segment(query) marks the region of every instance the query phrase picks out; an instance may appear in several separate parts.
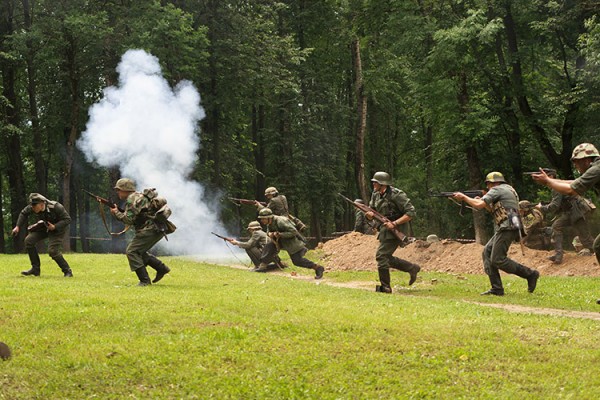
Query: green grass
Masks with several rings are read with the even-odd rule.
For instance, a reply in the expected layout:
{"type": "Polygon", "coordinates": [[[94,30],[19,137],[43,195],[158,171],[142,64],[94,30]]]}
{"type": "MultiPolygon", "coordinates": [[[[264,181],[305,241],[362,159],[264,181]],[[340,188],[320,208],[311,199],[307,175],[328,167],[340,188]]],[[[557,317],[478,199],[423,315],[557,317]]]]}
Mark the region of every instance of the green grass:
{"type": "MultiPolygon", "coordinates": [[[[497,299],[477,295],[488,287],[487,277],[424,273],[414,287],[406,288],[407,274],[392,272],[393,295],[332,286],[325,282],[376,281],[375,272],[339,272],[327,274],[323,283],[200,263],[182,258],[164,258],[173,271],[155,286],[140,288],[123,255],[67,254],[76,277],[67,280],[46,254],[42,256],[42,277],[21,277],[18,272],[28,267],[25,255],[3,255],[0,259],[0,340],[8,344],[14,353],[11,360],[0,362],[0,399],[374,399],[594,399],[600,397],[600,374],[596,371],[600,360],[600,322],[594,320],[510,312],[471,303],[491,302],[598,312],[600,307],[593,303],[600,294],[600,279],[543,277],[535,294],[528,294],[523,279],[503,276],[507,295],[497,299]]],[[[300,275],[313,276],[312,271],[291,268],[300,275]]]]}

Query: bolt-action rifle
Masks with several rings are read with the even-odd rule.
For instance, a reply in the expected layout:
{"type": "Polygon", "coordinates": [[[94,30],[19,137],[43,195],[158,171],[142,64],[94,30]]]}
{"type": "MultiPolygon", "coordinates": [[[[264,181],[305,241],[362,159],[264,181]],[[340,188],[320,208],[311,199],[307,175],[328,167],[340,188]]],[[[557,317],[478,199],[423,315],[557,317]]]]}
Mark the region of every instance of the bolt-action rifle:
{"type": "MultiPolygon", "coordinates": [[[[355,207],[365,213],[371,212],[373,215],[373,219],[377,220],[379,223],[384,225],[389,222],[393,224],[393,222],[389,219],[375,210],[371,208],[364,204],[358,203],[346,197],[340,193],[337,194],[355,207]]],[[[395,227],[391,231],[400,241],[400,246],[403,247],[408,243],[408,239],[406,235],[395,227]]]]}
{"type": "Polygon", "coordinates": [[[217,237],[224,240],[224,241],[231,242],[235,239],[232,238],[223,236],[213,232],[210,233],[217,237]]]}
{"type": "Polygon", "coordinates": [[[460,192],[471,198],[480,197],[484,196],[487,192],[484,190],[478,190],[464,190],[462,191],[448,192],[430,193],[429,196],[432,197],[444,197],[448,198],[456,204],[460,206],[461,208],[458,215],[463,215],[464,209],[468,206],[466,206],[465,202],[457,202],[453,197],[454,193],[460,192]]]}
{"type": "MultiPolygon", "coordinates": [[[[106,220],[103,204],[111,208],[115,208],[116,204],[110,200],[94,194],[86,190],[82,190],[87,194],[95,199],[99,204],[100,213],[102,218],[103,223],[106,230],[111,236],[118,236],[126,232],[129,228],[129,225],[125,226],[124,230],[120,232],[111,232],[111,231],[106,220]]],[[[124,210],[119,207],[117,207],[120,212],[124,212],[124,210]]]]}
{"type": "MultiPolygon", "coordinates": [[[[542,171],[544,171],[544,173],[549,174],[556,175],[556,170],[551,168],[541,168],[542,171]]],[[[524,175],[533,175],[538,174],[540,173],[539,169],[538,171],[529,171],[521,173],[524,175]]]]}
{"type": "MultiPolygon", "coordinates": [[[[247,199],[243,199],[230,197],[228,199],[235,203],[239,205],[256,205],[256,200],[247,199]]],[[[263,206],[266,206],[267,204],[268,203],[258,201],[258,203],[263,206]]]]}

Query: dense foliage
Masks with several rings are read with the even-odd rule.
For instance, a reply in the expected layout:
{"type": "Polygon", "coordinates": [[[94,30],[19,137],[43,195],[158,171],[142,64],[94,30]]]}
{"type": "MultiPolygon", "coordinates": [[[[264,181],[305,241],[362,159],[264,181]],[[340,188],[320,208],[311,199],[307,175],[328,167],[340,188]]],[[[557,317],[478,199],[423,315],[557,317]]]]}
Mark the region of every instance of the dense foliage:
{"type": "MultiPolygon", "coordinates": [[[[0,162],[5,173],[0,176],[1,223],[8,232],[31,191],[42,192],[66,205],[75,221],[71,237],[90,236],[86,216],[90,206],[80,188],[106,193],[120,172],[100,170],[86,163],[74,144],[86,125],[88,107],[99,99],[104,88],[115,83],[115,68],[126,49],[141,48],[160,58],[164,75],[173,86],[182,79],[191,80],[200,91],[206,116],[197,129],[201,144],[193,177],[207,187],[207,193],[261,199],[266,186],[276,186],[290,201],[291,211],[305,221],[317,238],[351,227],[353,215],[335,194],[339,191],[351,197],[365,197],[369,177],[377,170],[390,171],[397,186],[408,192],[420,214],[414,225],[415,235],[472,236],[474,224],[479,239],[485,234],[485,219],[460,218],[453,204],[428,197],[430,191],[481,187],[483,176],[492,169],[502,171],[525,199],[546,198],[550,196],[521,174],[540,166],[556,167],[562,177],[573,177],[569,158],[572,148],[580,142],[598,143],[600,25],[597,1],[431,0],[113,0],[1,0],[0,5],[0,162]]],[[[221,217],[230,226],[243,226],[254,213],[224,202],[221,217]]],[[[19,242],[0,238],[0,251],[19,251],[19,242]]],[[[72,242],[72,247],[90,250],[86,242],[72,242]]]]}

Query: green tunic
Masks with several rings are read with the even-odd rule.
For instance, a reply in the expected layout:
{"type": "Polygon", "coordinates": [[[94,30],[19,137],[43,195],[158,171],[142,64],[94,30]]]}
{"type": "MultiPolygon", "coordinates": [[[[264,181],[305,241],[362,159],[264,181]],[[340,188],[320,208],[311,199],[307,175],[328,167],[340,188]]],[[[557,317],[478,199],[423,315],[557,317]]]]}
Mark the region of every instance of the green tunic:
{"type": "MultiPolygon", "coordinates": [[[[395,220],[404,215],[408,215],[412,218],[416,217],[416,211],[405,192],[397,188],[389,186],[383,194],[377,191],[373,191],[369,205],[369,206],[393,222],[395,220]]],[[[382,224],[377,238],[381,241],[393,239],[397,239],[395,235],[391,232],[382,224]]],[[[397,229],[408,235],[408,224],[402,224],[397,229]]]]}
{"type": "Polygon", "coordinates": [[[271,224],[269,224],[267,232],[279,232],[279,245],[280,249],[285,250],[290,254],[294,254],[305,248],[305,244],[303,240],[301,240],[302,237],[296,229],[291,221],[286,217],[275,215],[271,224]]]}

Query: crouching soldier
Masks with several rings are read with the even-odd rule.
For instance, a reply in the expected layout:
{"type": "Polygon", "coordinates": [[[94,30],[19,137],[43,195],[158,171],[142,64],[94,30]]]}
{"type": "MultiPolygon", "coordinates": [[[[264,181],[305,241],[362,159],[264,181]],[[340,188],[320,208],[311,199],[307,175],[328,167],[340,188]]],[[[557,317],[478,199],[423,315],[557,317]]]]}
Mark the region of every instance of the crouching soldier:
{"type": "Polygon", "coordinates": [[[269,262],[273,261],[279,250],[286,250],[290,256],[292,263],[297,266],[315,270],[315,279],[322,279],[325,268],[303,257],[308,250],[305,246],[304,240],[292,223],[287,217],[279,216],[274,215],[269,208],[264,208],[260,210],[258,217],[262,224],[267,226],[267,234],[272,241],[265,245],[260,261],[258,271],[267,270],[269,262]]]}
{"type": "Polygon", "coordinates": [[[49,200],[42,195],[37,193],[31,193],[28,200],[30,204],[23,209],[18,218],[17,223],[12,232],[14,236],[18,235],[21,226],[25,226],[31,214],[37,218],[36,223],[28,227],[28,233],[25,239],[25,248],[29,256],[31,264],[31,269],[20,273],[25,276],[40,276],[40,258],[35,245],[48,237],[48,254],[57,264],[61,269],[65,277],[73,277],[72,271],[69,265],[62,255],[62,247],[71,219],[64,207],[58,202],[49,200]]]}
{"type": "Polygon", "coordinates": [[[265,246],[270,240],[266,233],[262,229],[260,223],[256,221],[249,222],[247,229],[251,235],[250,239],[246,242],[242,242],[232,239],[230,243],[244,249],[251,260],[255,268],[251,271],[258,272],[265,272],[273,269],[280,268],[282,269],[286,267],[281,261],[278,255],[273,256],[273,263],[267,265],[267,267],[262,269],[260,268],[261,256],[265,246]]]}

